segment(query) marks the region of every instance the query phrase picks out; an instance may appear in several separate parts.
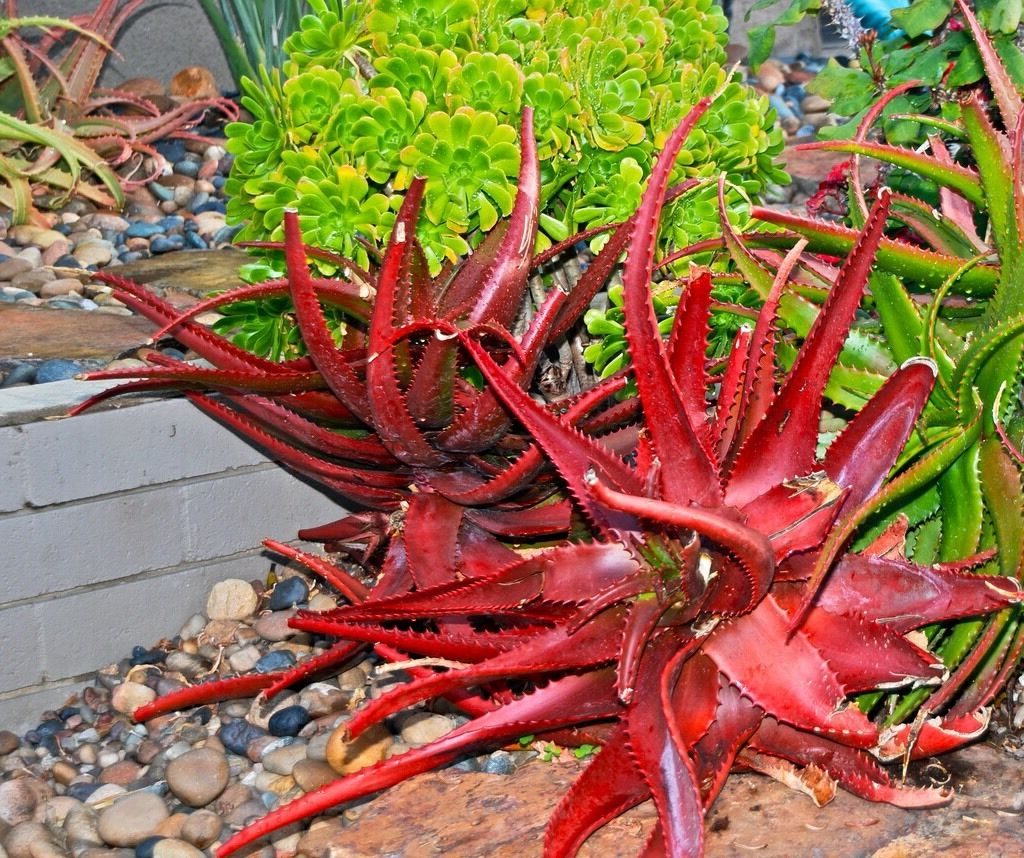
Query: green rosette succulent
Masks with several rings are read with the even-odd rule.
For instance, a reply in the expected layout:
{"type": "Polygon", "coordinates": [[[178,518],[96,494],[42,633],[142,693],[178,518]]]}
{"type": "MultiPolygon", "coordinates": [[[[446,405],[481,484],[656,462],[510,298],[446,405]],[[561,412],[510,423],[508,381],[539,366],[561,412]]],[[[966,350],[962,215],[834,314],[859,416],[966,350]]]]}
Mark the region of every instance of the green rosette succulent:
{"type": "MultiPolygon", "coordinates": [[[[452,116],[440,111],[429,114],[424,123],[423,129],[401,153],[401,160],[409,169],[409,173],[425,177],[427,181],[424,209],[427,220],[436,225],[445,224],[453,233],[466,234],[473,226],[488,232],[500,217],[511,213],[519,161],[516,130],[510,125],[498,123],[493,114],[462,106],[452,116]]],[[[429,260],[436,249],[425,245],[429,260]]],[[[441,260],[434,253],[434,261],[439,269],[441,260]]]]}
{"type": "Polygon", "coordinates": [[[480,4],[475,0],[379,0],[367,4],[371,7],[367,19],[367,26],[372,34],[374,48],[378,55],[386,55],[395,45],[404,43],[432,47],[471,50],[475,43],[473,31],[480,4]]]}
{"type": "MultiPolygon", "coordinates": [[[[375,73],[368,83],[368,88],[394,88],[410,99],[417,92],[423,93],[432,108],[441,109],[444,105],[451,78],[459,64],[457,54],[447,49],[435,51],[409,44],[398,44],[391,55],[379,58],[375,64],[375,73]]],[[[322,143],[326,146],[342,146],[345,141],[327,137],[322,143]]]]}
{"type": "Polygon", "coordinates": [[[313,14],[302,17],[299,28],[285,40],[284,50],[288,58],[288,64],[293,73],[313,67],[358,69],[362,61],[368,61],[371,35],[366,26],[366,18],[370,5],[366,0],[306,0],[313,14]]]}
{"type": "Polygon", "coordinates": [[[478,110],[491,110],[498,116],[516,115],[522,107],[523,83],[520,69],[511,57],[492,53],[471,52],[464,57],[459,71],[451,77],[447,98],[448,106],[455,109],[466,105],[478,110]]]}
{"type": "MultiPolygon", "coordinates": [[[[293,206],[310,229],[308,241],[361,260],[367,255],[361,242],[374,243],[386,234],[413,174],[428,178],[420,230],[432,273],[459,259],[510,209],[518,163],[517,129],[523,106],[533,107],[542,178],[539,250],[578,231],[615,222],[634,210],[655,153],[673,124],[704,95],[721,90],[718,100],[689,138],[676,164],[673,181],[727,173],[730,183],[754,197],[769,183],[786,180],[772,162],[784,144],[769,104],[724,71],[726,18],[710,0],[359,0],[314,0],[313,11],[285,44],[288,55],[280,82],[266,76],[245,86],[245,105],[253,121],[229,126],[229,149],[236,157],[229,185],[229,220],[244,224],[239,240],[275,238],[283,208],[293,206]],[[339,193],[339,171],[362,178],[367,188],[347,177],[339,193]],[[379,211],[383,223],[374,226],[366,219],[379,211]],[[358,227],[357,234],[344,235],[341,224],[358,227]],[[300,163],[310,167],[308,174],[295,172],[300,163]]],[[[690,213],[666,212],[662,237],[664,244],[696,241],[718,232],[712,191],[702,191],[689,199],[690,213]]],[[[745,206],[740,193],[729,200],[745,206]]]]}

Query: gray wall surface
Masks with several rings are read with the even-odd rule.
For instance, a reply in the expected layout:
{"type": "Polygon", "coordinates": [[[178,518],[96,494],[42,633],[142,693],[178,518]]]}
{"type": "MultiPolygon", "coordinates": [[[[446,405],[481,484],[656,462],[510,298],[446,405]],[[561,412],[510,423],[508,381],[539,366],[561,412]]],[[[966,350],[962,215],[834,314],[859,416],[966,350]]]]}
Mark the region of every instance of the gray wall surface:
{"type": "Polygon", "coordinates": [[[101,668],[129,655],[136,644],[148,647],[174,635],[192,614],[203,611],[211,585],[226,578],[264,578],[271,565],[260,545],[265,536],[290,542],[301,527],[326,523],[345,515],[335,502],[273,463],[182,398],[141,403],[65,419],[38,419],[45,413],[61,414],[96,389],[99,383],[69,381],[0,390],[0,544],[3,548],[3,572],[0,576],[0,728],[22,732],[37,723],[40,712],[59,705],[101,668]]]}
{"type": "MultiPolygon", "coordinates": [[[[151,77],[167,83],[178,70],[193,65],[203,65],[211,70],[223,90],[232,91],[234,85],[218,41],[197,0],[147,0],[125,26],[114,46],[121,56],[111,56],[100,81],[107,86],[113,86],[130,77],[151,77]]],[[[19,0],[19,15],[52,15],[66,18],[90,12],[96,7],[96,0],[19,0]]]]}

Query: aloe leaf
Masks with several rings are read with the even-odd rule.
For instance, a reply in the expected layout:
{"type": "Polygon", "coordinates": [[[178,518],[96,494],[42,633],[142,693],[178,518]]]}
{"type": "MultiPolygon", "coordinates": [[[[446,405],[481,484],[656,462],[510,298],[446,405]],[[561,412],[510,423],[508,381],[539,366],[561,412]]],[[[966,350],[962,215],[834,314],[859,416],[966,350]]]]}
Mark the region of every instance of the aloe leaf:
{"type": "MultiPolygon", "coordinates": [[[[876,270],[884,271],[913,281],[927,288],[938,288],[963,265],[963,258],[932,252],[898,241],[883,239],[878,250],[876,270]]],[[[809,219],[783,212],[754,205],[751,209],[752,217],[787,229],[809,240],[808,251],[846,257],[852,249],[858,235],[857,231],[848,228],[809,219]]],[[[956,288],[956,293],[981,298],[993,295],[1001,273],[995,265],[979,265],[964,275],[956,288]]],[[[756,233],[743,236],[751,245],[767,247],[788,246],[792,244],[792,237],[778,234],[756,233]]]]}
{"type": "Polygon", "coordinates": [[[973,553],[978,549],[981,536],[983,516],[982,492],[979,482],[978,465],[979,445],[972,445],[949,468],[938,480],[943,537],[940,549],[939,560],[950,561],[973,553]]]}
{"type": "Polygon", "coordinates": [[[882,194],[873,209],[867,225],[855,249],[842,267],[826,303],[807,336],[796,361],[763,419],[751,433],[737,455],[730,482],[731,503],[741,504],[753,499],[775,483],[812,470],[814,443],[806,443],[817,435],[822,395],[832,369],[838,358],[864,291],[889,209],[889,194],[882,194]],[[775,452],[769,460],[760,453],[770,446],[775,452]]]}
{"type": "Polygon", "coordinates": [[[1024,332],[1024,314],[1015,318],[1007,319],[995,327],[984,332],[973,341],[961,358],[951,380],[952,386],[957,392],[961,413],[968,413],[971,408],[970,402],[975,386],[980,392],[984,402],[994,402],[1001,384],[1005,380],[1014,378],[1019,368],[1021,343],[1015,342],[1024,332]],[[1003,354],[1003,346],[1012,345],[1007,353],[1003,354]]]}
{"type": "Polygon", "coordinates": [[[0,201],[12,210],[15,223],[23,223],[27,221],[32,210],[30,185],[26,178],[10,163],[9,159],[0,157],[0,175],[6,182],[9,188],[0,190],[0,201]]]}
{"type": "Polygon", "coordinates": [[[858,509],[840,519],[825,540],[811,574],[803,602],[794,616],[793,627],[798,627],[841,549],[865,520],[915,495],[935,481],[979,439],[981,430],[981,405],[975,394],[970,418],[940,444],[934,447],[888,483],[867,502],[858,509]]]}
{"type": "Polygon", "coordinates": [[[933,158],[913,150],[885,144],[854,140],[850,141],[827,141],[796,146],[793,151],[833,151],[865,156],[895,165],[932,180],[942,186],[952,189],[977,205],[985,205],[985,194],[977,174],[973,170],[957,165],[944,165],[933,158]]]}
{"type": "MultiPolygon", "coordinates": [[[[917,233],[927,245],[942,253],[952,256],[972,256],[981,249],[960,227],[955,220],[944,212],[938,212],[930,206],[918,199],[901,194],[894,194],[893,215],[917,233]]],[[[942,193],[947,194],[951,193],[943,189],[942,193]]]]}
{"type": "Polygon", "coordinates": [[[1024,557],[1024,491],[1022,487],[1020,471],[998,438],[986,438],[980,445],[978,461],[978,472],[980,488],[991,519],[999,552],[997,560],[1000,574],[1020,579],[1024,573],[1021,562],[1024,557]]]}
{"type": "Polygon", "coordinates": [[[985,199],[981,205],[988,211],[995,245],[1005,261],[1019,241],[1015,212],[1016,201],[1013,174],[1009,161],[1010,155],[1006,145],[1006,139],[995,130],[978,98],[974,95],[962,107],[962,118],[978,167],[985,199]]]}
{"type": "Polygon", "coordinates": [[[998,55],[987,33],[978,20],[968,3],[963,0],[955,0],[970,30],[983,61],[987,78],[998,105],[1004,124],[1009,128],[1013,128],[1016,124],[1024,106],[1003,62],[998,55]]]}
{"type": "Polygon", "coordinates": [[[634,223],[623,273],[623,307],[627,340],[634,365],[634,376],[641,401],[647,411],[652,443],[662,466],[661,478],[666,500],[684,502],[694,500],[713,503],[721,498],[716,466],[699,441],[682,405],[680,391],[671,375],[656,317],[649,295],[659,225],[668,181],[678,153],[687,136],[712,103],[712,97],[706,97],[696,104],[673,130],[653,169],[634,223]]]}
{"type": "Polygon", "coordinates": [[[870,286],[874,302],[874,307],[879,316],[885,336],[886,342],[896,361],[901,362],[921,353],[920,348],[924,327],[918,307],[903,286],[899,278],[887,273],[876,273],[871,276],[870,286]]]}
{"type": "Polygon", "coordinates": [[[67,164],[73,182],[78,183],[83,165],[97,176],[108,190],[119,208],[124,206],[124,193],[116,174],[95,151],[69,135],[31,124],[0,111],[0,137],[34,143],[52,148],[57,151],[67,164]]]}
{"type": "MultiPolygon", "coordinates": [[[[746,282],[763,300],[767,300],[775,277],[749,249],[724,215],[725,208],[720,205],[720,220],[724,241],[736,266],[746,282]]],[[[884,348],[854,329],[848,337],[843,350],[843,361],[872,373],[889,373],[895,368],[884,348]]],[[[779,315],[798,336],[805,337],[811,329],[820,311],[815,303],[791,291],[782,294],[779,304],[779,315]]]]}

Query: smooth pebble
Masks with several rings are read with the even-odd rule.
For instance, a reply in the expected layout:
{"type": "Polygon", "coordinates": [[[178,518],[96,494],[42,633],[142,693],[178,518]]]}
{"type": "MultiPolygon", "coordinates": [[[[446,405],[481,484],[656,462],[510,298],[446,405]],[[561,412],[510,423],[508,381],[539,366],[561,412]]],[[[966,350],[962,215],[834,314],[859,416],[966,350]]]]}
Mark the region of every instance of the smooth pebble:
{"type": "Polygon", "coordinates": [[[305,707],[297,704],[280,709],[272,714],[268,722],[268,730],[272,736],[296,736],[311,720],[310,714],[305,707]]]}
{"type": "Polygon", "coordinates": [[[207,600],[206,611],[207,616],[211,619],[239,620],[248,616],[254,612],[258,604],[258,597],[252,586],[246,581],[239,579],[227,579],[214,585],[207,600]]]}
{"type": "Polygon", "coordinates": [[[167,785],[171,792],[181,801],[191,807],[203,807],[218,797],[227,786],[230,774],[227,759],[223,753],[214,749],[203,748],[189,751],[169,763],[166,770],[167,785]]]}
{"type": "Polygon", "coordinates": [[[135,846],[153,833],[157,826],[170,815],[162,797],[149,792],[138,792],[120,798],[111,805],[100,812],[98,820],[98,832],[106,844],[113,846],[135,846]]]}
{"type": "Polygon", "coordinates": [[[275,585],[271,594],[268,605],[271,611],[283,610],[304,602],[309,598],[309,588],[307,584],[301,577],[293,576],[280,581],[275,585]]]}
{"type": "Polygon", "coordinates": [[[348,774],[385,759],[393,742],[393,737],[386,727],[380,724],[374,724],[353,740],[347,738],[347,724],[342,724],[335,728],[331,735],[326,748],[326,761],[338,774],[348,774]]]}
{"type": "Polygon", "coordinates": [[[266,771],[279,775],[290,775],[296,764],[301,760],[306,759],[306,748],[305,743],[297,743],[277,748],[262,756],[262,763],[266,771]]]}
{"type": "Polygon", "coordinates": [[[136,709],[153,701],[156,697],[156,692],[147,686],[131,681],[127,681],[115,687],[111,694],[111,704],[115,710],[130,716],[136,709]]]}
{"type": "Polygon", "coordinates": [[[180,835],[183,840],[197,848],[203,849],[209,846],[219,838],[223,828],[223,823],[219,815],[213,811],[200,809],[189,815],[183,824],[180,835]]]}

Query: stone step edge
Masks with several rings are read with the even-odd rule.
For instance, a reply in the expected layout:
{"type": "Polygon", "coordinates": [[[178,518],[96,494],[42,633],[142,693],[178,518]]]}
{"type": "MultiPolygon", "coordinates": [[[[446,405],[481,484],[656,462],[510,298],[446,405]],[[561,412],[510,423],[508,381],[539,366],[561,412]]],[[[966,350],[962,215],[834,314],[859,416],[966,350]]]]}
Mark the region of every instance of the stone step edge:
{"type": "MultiPolygon", "coordinates": [[[[15,426],[43,420],[65,417],[71,409],[95,394],[124,383],[126,380],[88,381],[71,379],[62,381],[0,389],[0,427],[15,426]]],[[[154,400],[152,396],[124,396],[111,403],[103,403],[100,407],[121,407],[154,400]]]]}

